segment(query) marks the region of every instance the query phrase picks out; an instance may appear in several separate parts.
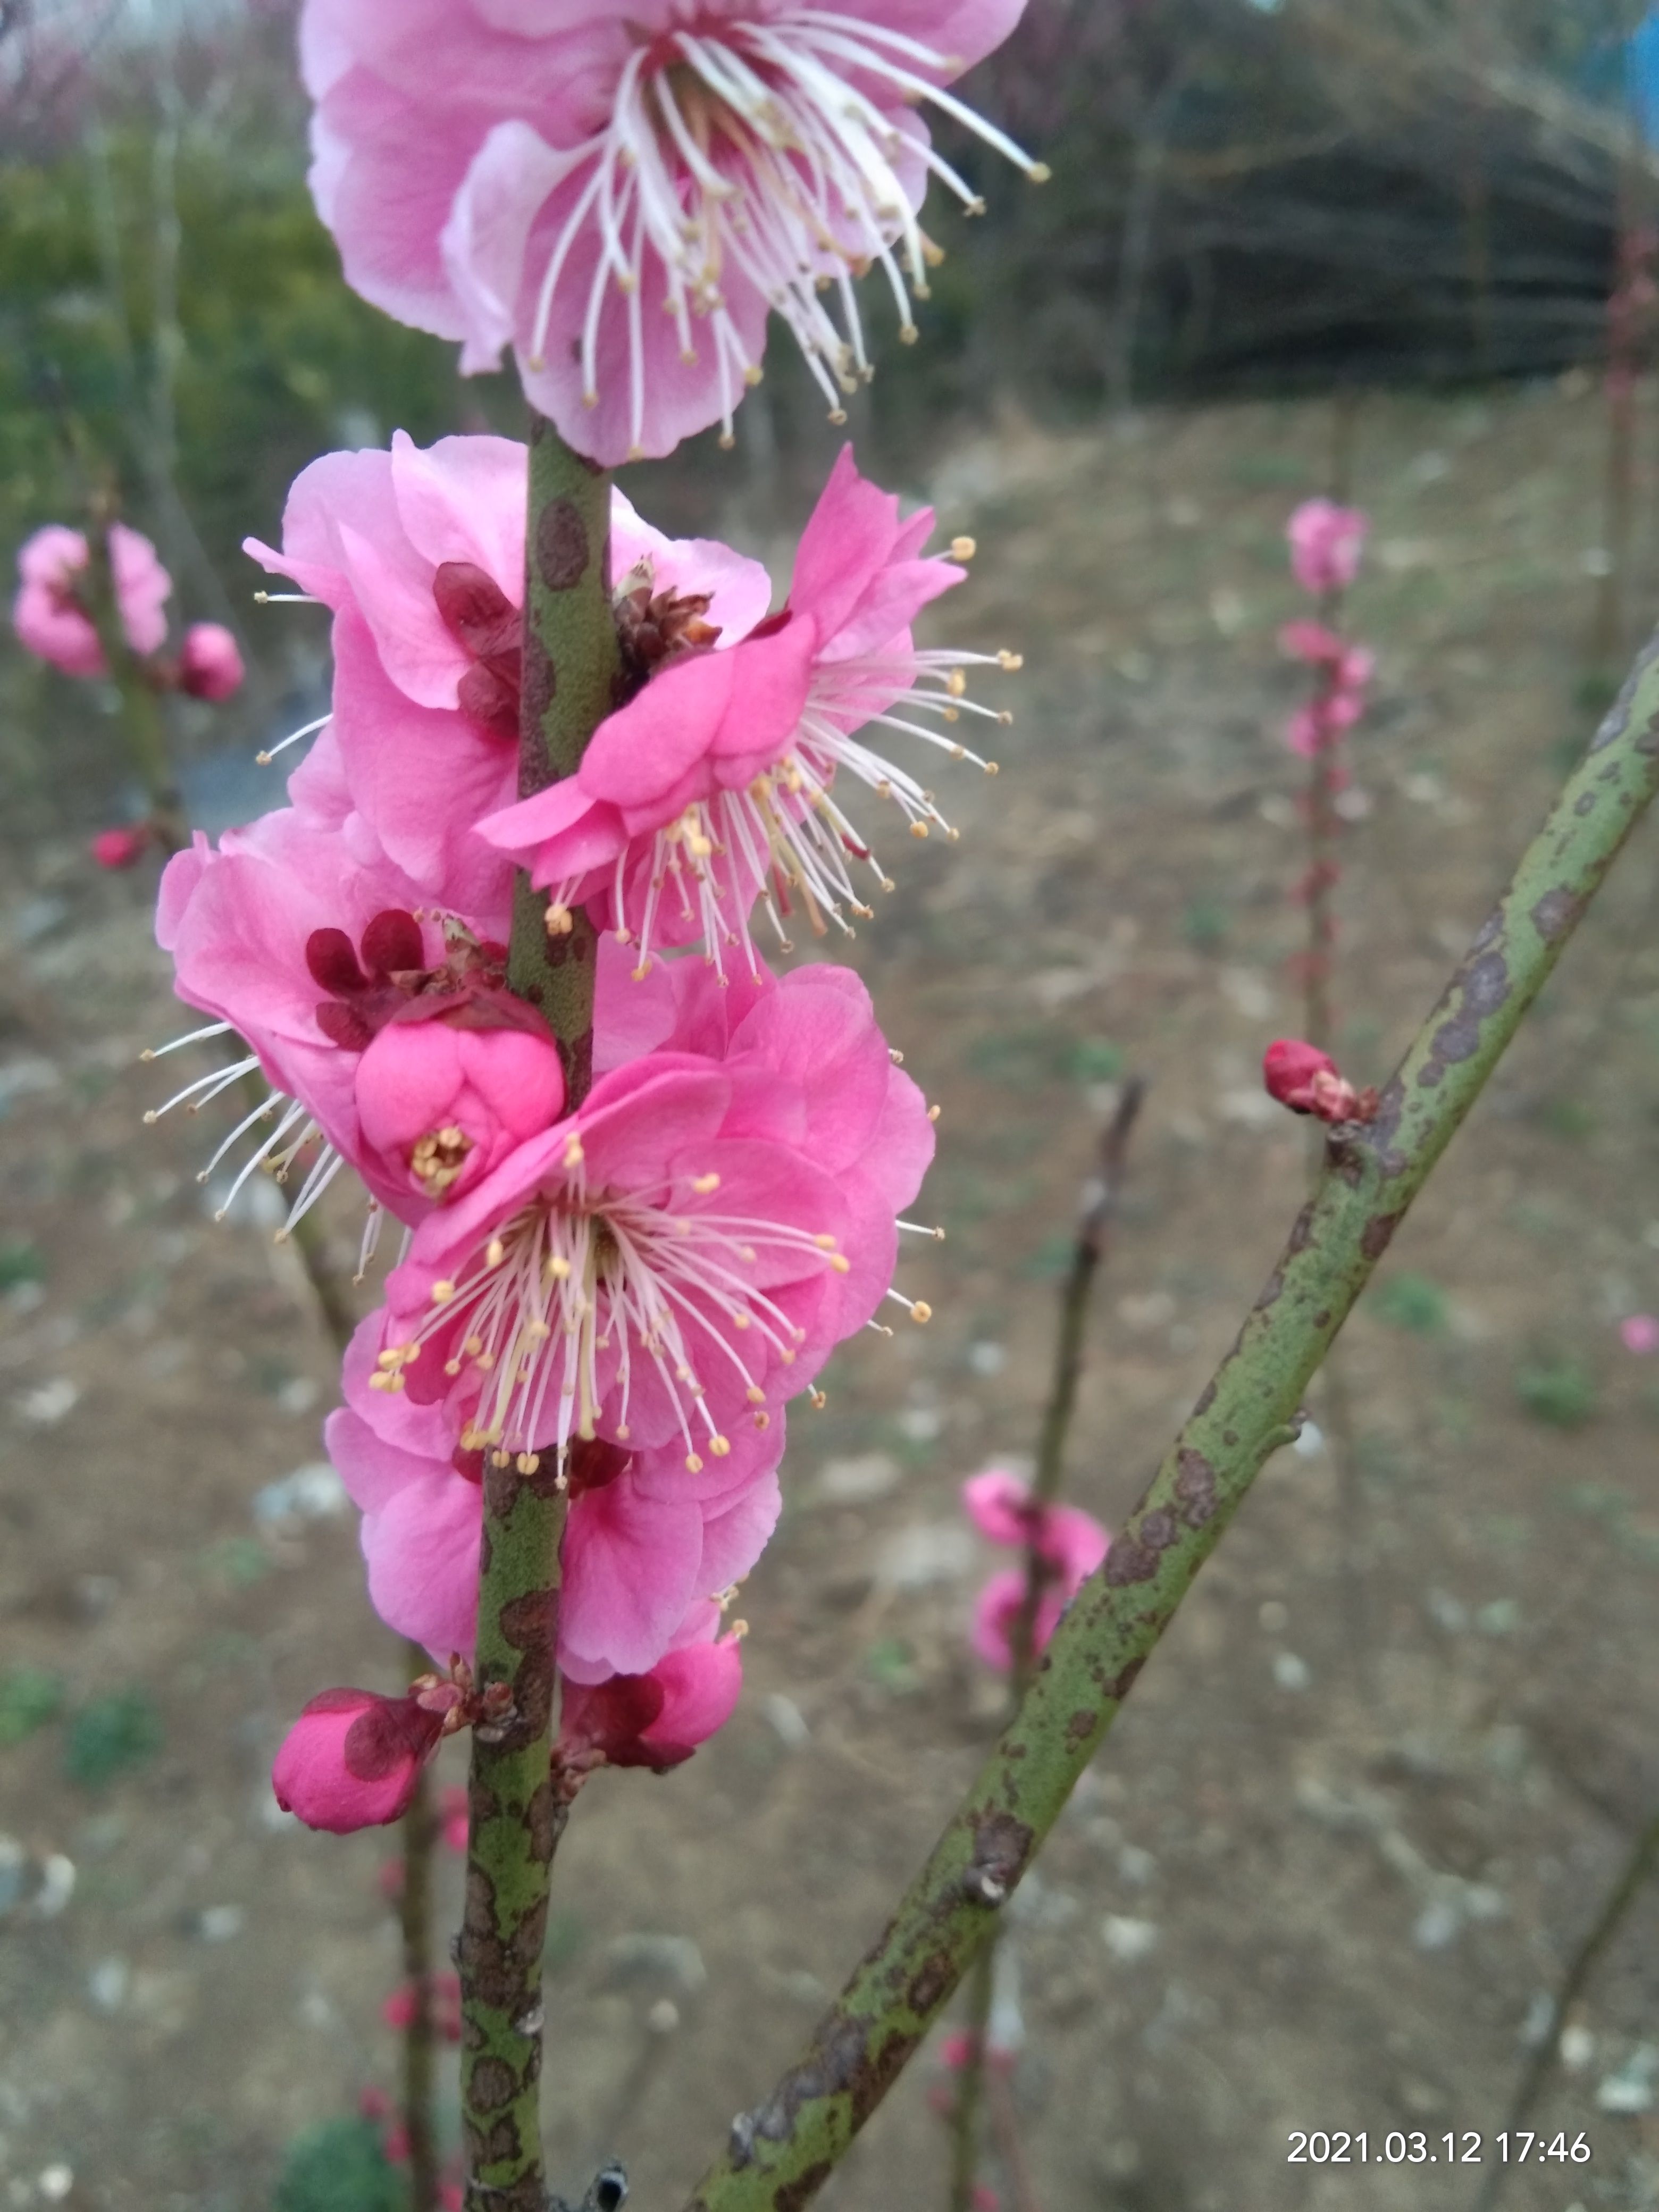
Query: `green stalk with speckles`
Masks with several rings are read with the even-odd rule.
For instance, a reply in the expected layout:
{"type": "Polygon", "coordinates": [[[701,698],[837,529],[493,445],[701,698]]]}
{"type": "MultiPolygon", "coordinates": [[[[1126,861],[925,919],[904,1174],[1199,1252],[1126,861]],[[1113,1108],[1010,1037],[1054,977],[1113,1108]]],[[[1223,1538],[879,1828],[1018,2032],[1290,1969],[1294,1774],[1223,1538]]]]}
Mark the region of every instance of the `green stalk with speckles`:
{"type": "Polygon", "coordinates": [[[852,1975],[805,2054],[759,2108],[734,2122],[727,2148],[694,2193],[688,2212],[799,2212],[815,2195],[937,2018],[1104,1737],[1137,1675],[1268,1456],[1293,1437],[1302,1396],[1411,1204],[1472,1107],[1626,840],[1659,790],[1659,638],[1649,646],[1497,907],[1382,1093],[1375,1121],[1332,1129],[1319,1182],[1255,1305],[1147,1490],[1056,1632],[1023,1703],[887,1927],[852,1975]]]}
{"type": "MultiPolygon", "coordinates": [[[[462,2104],[467,2167],[466,2212],[546,2212],[539,2117],[542,2030],[541,1966],[553,1853],[568,1814],[550,1775],[561,1544],[566,1510],[550,1457],[531,1473],[490,1464],[486,1455],[476,1671],[478,1685],[511,1684],[513,1705],[501,1725],[475,1729],[469,1784],[470,1832],[464,1921],[457,1951],[463,1994],[462,2104]]],[[[594,727],[611,708],[621,663],[608,578],[610,480],[538,420],[532,428],[520,727],[520,793],[528,795],[574,770],[594,727]]],[[[568,1110],[580,1103],[591,1083],[596,934],[583,911],[563,933],[549,934],[545,899],[520,872],[516,885],[508,974],[512,989],[539,1007],[553,1030],[565,1068],[568,1110]]]]}

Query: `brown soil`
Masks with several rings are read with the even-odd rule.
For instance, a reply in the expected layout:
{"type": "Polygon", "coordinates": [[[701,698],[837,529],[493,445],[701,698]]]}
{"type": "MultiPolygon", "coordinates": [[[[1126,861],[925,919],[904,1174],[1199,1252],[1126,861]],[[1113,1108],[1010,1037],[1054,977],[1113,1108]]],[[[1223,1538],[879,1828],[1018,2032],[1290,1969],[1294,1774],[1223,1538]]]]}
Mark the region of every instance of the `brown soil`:
{"type": "MultiPolygon", "coordinates": [[[[982,550],[945,634],[1025,650],[1000,780],[940,773],[961,845],[903,850],[901,888],[853,951],[911,1068],[944,1110],[927,1212],[951,1237],[908,1257],[901,1280],[937,1317],[837,1357],[824,1414],[797,1417],[785,1524],[743,1597],[752,1630],[744,1704],[724,1736],[673,1778],[599,1777],[580,1805],[557,1869],[547,2107],[562,2186],[623,2152],[640,2206],[668,2212],[806,2033],[971,1775],[999,1698],[963,1641],[984,1558],[963,1539],[957,1485],[992,1456],[1030,1450],[1047,1376],[1058,1261],[1115,1071],[1151,1078],[1127,1206],[1093,1324],[1070,1490],[1110,1522],[1121,1518],[1270,1266],[1308,1170],[1304,1127],[1261,1106],[1255,1064],[1270,1036],[1298,1030],[1296,765],[1277,734],[1298,689],[1273,640],[1294,607],[1279,531],[1292,499],[1321,485],[1328,412],[1257,407],[1057,439],[1013,424],[952,453],[931,491],[982,550]]],[[[1343,1341],[1358,1432],[1357,1577],[1344,1571],[1340,1492],[1328,1449],[1271,1462],[1069,1809],[1017,1915],[1020,2128],[1042,2212],[1462,2212],[1483,2171],[1445,2162],[1444,2132],[1499,2127],[1528,2027],[1659,1793],[1652,1691],[1659,1646],[1658,1368],[1623,1351],[1617,1321],[1659,1304],[1656,871],[1648,839],[1626,859],[1343,1341]],[[1339,2168],[1286,2163],[1291,2130],[1424,2132],[1436,2163],[1339,2168]]],[[[216,1114],[141,1127],[175,1062],[135,1069],[140,1047],[179,1030],[138,879],[98,877],[69,829],[13,853],[4,896],[3,1238],[42,1255],[44,1284],[8,1293],[0,1340],[0,1661],[59,1673],[70,1708],[136,1684],[161,1712],[162,1747],[93,1793],[66,1778],[64,1718],[0,1751],[0,1825],[30,1855],[0,1930],[0,2203],[229,2212],[266,2207],[284,2145],[394,2073],[379,2007],[398,1972],[375,1834],[338,1842],[274,1820],[265,1773],[286,1719],[325,1683],[393,1684],[398,1654],[367,1608],[349,1519],[256,1525],[254,1494],[319,1455],[333,1361],[292,1265],[255,1226],[215,1226],[194,1179],[216,1114]],[[54,1854],[74,1863],[74,1895],[49,1917],[33,1887],[54,1854]]],[[[1602,425],[1595,398],[1547,390],[1462,403],[1367,402],[1355,466],[1378,537],[1352,619],[1382,651],[1377,708],[1354,747],[1370,812],[1347,839],[1339,1000],[1345,1065],[1381,1078],[1502,881],[1588,718],[1575,688],[1593,602],[1602,425]]],[[[1595,1982],[1540,2124],[1589,2139],[1594,2162],[1517,2172],[1511,2212],[1659,2206],[1659,2116],[1606,2109],[1659,2069],[1659,1895],[1647,1897],[1595,1982]]],[[[823,2197],[842,2212],[943,2204],[944,2142],[923,2056],[823,2197]]]]}

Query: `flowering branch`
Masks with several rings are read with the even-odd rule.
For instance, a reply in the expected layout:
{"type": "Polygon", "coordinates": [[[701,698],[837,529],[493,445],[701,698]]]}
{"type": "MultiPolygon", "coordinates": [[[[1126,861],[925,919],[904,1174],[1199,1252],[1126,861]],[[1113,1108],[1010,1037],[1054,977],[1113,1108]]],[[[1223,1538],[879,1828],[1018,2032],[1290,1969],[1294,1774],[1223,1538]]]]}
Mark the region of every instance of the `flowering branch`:
{"type": "MultiPolygon", "coordinates": [[[[512,1705],[500,1725],[475,1729],[469,1785],[470,1837],[464,1923],[457,1952],[463,1990],[462,2090],[470,2212],[543,2212],[546,2201],[538,2112],[542,2046],[541,1967],[552,1856],[569,1813],[550,1771],[561,1547],[568,1503],[554,1458],[485,1454],[476,1668],[481,1683],[511,1685],[512,1705]]],[[[520,793],[528,798],[576,769],[592,731],[611,708],[621,661],[608,582],[610,477],[572,452],[539,417],[532,430],[520,716],[520,793]]],[[[579,1106],[591,1085],[597,933],[580,908],[550,933],[546,900],[521,870],[516,878],[508,974],[511,990],[538,1006],[555,1034],[564,1070],[567,1109],[579,1106]]]]}
{"type": "Polygon", "coordinates": [[[995,1923],[994,1915],[1033,1859],[1170,1620],[1267,1458],[1293,1436],[1303,1395],[1406,1212],[1467,1115],[1632,830],[1659,791],[1659,638],[1650,643],[1504,895],[1382,1095],[1375,1120],[1332,1127],[1320,1181],[1240,1334],[1111,1549],[1060,1625],[1026,1697],[883,1934],[852,1975],[805,2054],[759,2107],[734,2124],[727,2148],[699,2185],[687,2212],[776,2212],[809,2202],[919,2045],[995,1923]]]}

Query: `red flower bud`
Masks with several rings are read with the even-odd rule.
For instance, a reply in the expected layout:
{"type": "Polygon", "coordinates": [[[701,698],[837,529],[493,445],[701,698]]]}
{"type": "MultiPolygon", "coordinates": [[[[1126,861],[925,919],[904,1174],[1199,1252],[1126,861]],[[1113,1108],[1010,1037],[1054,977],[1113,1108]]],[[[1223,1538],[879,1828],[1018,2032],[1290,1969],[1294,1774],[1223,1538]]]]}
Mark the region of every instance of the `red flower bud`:
{"type": "Polygon", "coordinates": [[[151,841],[152,831],[148,823],[105,830],[94,837],[88,848],[99,866],[113,872],[131,867],[141,859],[151,841]]]}
{"type": "Polygon", "coordinates": [[[1374,1089],[1359,1090],[1340,1073],[1331,1056],[1300,1039],[1279,1039],[1269,1046],[1263,1056],[1263,1077],[1268,1095],[1298,1114],[1311,1115],[1328,1122],[1370,1121],[1376,1114],[1377,1095],[1374,1089]]]}

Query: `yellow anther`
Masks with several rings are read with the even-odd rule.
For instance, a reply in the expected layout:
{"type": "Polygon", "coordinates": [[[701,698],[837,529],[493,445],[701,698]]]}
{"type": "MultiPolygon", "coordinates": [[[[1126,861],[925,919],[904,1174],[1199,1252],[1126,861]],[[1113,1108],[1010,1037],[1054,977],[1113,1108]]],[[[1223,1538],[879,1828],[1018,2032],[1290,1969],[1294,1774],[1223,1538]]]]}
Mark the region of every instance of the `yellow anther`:
{"type": "Polygon", "coordinates": [[[976,542],[971,536],[960,535],[953,538],[949,548],[950,556],[956,561],[964,562],[970,561],[974,558],[977,550],[976,542]]]}
{"type": "Polygon", "coordinates": [[[904,1055],[901,1050],[889,1047],[889,1053],[890,1060],[894,1065],[903,1066],[904,1055]]]}
{"type": "Polygon", "coordinates": [[[815,1235],[812,1241],[817,1249],[828,1251],[836,1249],[837,1240],[834,1236],[825,1233],[815,1235]]]}
{"type": "Polygon", "coordinates": [[[709,1438],[709,1449],[714,1456],[723,1457],[729,1455],[732,1447],[729,1440],[723,1434],[715,1434],[709,1438]]]}
{"type": "Polygon", "coordinates": [[[995,776],[1000,774],[1000,764],[994,760],[984,763],[984,773],[988,776],[995,776]]]}
{"type": "Polygon", "coordinates": [[[497,1468],[504,1468],[511,1463],[511,1454],[498,1449],[492,1451],[490,1455],[491,1464],[497,1468]]]}
{"type": "Polygon", "coordinates": [[[1023,669],[1024,659],[1022,654],[1006,649],[999,650],[997,659],[1000,665],[1005,672],[1014,672],[1023,669]]]}
{"type": "Polygon", "coordinates": [[[694,1474],[702,1473],[704,1464],[702,1459],[694,1451],[686,1455],[684,1464],[687,1470],[694,1474]]]}
{"type": "Polygon", "coordinates": [[[937,1122],[941,1114],[941,1108],[938,1103],[928,1108],[927,1117],[930,1122],[937,1122]]]}
{"type": "Polygon", "coordinates": [[[492,1237],[486,1247],[485,1255],[487,1264],[492,1267],[500,1267],[505,1257],[505,1244],[500,1237],[492,1237]]]}
{"type": "Polygon", "coordinates": [[[445,1278],[434,1282],[429,1296],[433,1304],[441,1305],[449,1303],[456,1294],[456,1285],[445,1278]]]}
{"type": "Polygon", "coordinates": [[[585,1157],[580,1137],[573,1133],[567,1143],[562,1164],[565,1170],[569,1170],[582,1164],[585,1157]]]}
{"type": "Polygon", "coordinates": [[[696,1194],[704,1195],[711,1194],[720,1187],[720,1176],[715,1171],[692,1178],[691,1188],[696,1194]]]}
{"type": "Polygon", "coordinates": [[[532,1341],[538,1343],[548,1340],[552,1334],[551,1328],[546,1322],[538,1318],[533,1318],[526,1325],[526,1334],[532,1341]]]}
{"type": "Polygon", "coordinates": [[[382,1369],[396,1366],[400,1364],[402,1356],[400,1349],[393,1347],[383,1350],[377,1355],[376,1366],[382,1369]]]}
{"type": "Polygon", "coordinates": [[[750,1632],[750,1625],[746,1620],[739,1618],[731,1622],[727,1632],[730,1640],[738,1641],[746,1637],[750,1632]]]}
{"type": "Polygon", "coordinates": [[[569,1278],[572,1271],[569,1261],[562,1256],[556,1255],[549,1257],[545,1263],[546,1273],[553,1279],[563,1281],[569,1278]]]}
{"type": "Polygon", "coordinates": [[[461,1370],[461,1361],[458,1358],[452,1358],[445,1363],[444,1371],[447,1376],[453,1377],[459,1376],[461,1370]]]}
{"type": "Polygon", "coordinates": [[[368,1383],[371,1389],[383,1392],[392,1390],[395,1386],[396,1377],[390,1372],[378,1371],[369,1376],[368,1383]]]}
{"type": "Polygon", "coordinates": [[[1030,181],[1036,184],[1042,184],[1051,180],[1052,172],[1048,164],[1039,161],[1030,164],[1027,173],[1030,181]]]}
{"type": "Polygon", "coordinates": [[[910,1306],[911,1319],[919,1325],[927,1325],[933,1317],[933,1309],[925,1301],[915,1301],[910,1306]]]}
{"type": "Polygon", "coordinates": [[[827,1407],[827,1395],[820,1389],[813,1388],[810,1391],[810,1397],[815,1410],[823,1411],[827,1407]]]}
{"type": "Polygon", "coordinates": [[[920,333],[915,324],[907,323],[901,325],[898,333],[900,343],[908,345],[917,343],[920,333]]]}
{"type": "Polygon", "coordinates": [[[757,1431],[763,1431],[769,1427],[769,1414],[763,1411],[757,1411],[751,1415],[752,1424],[757,1431]]]}
{"type": "Polygon", "coordinates": [[[752,389],[757,386],[763,381],[763,369],[757,364],[750,364],[744,369],[744,380],[746,386],[752,389]]]}
{"type": "Polygon", "coordinates": [[[493,1352],[486,1352],[477,1356],[477,1364],[480,1370],[485,1372],[492,1371],[496,1363],[495,1356],[493,1352]]]}

